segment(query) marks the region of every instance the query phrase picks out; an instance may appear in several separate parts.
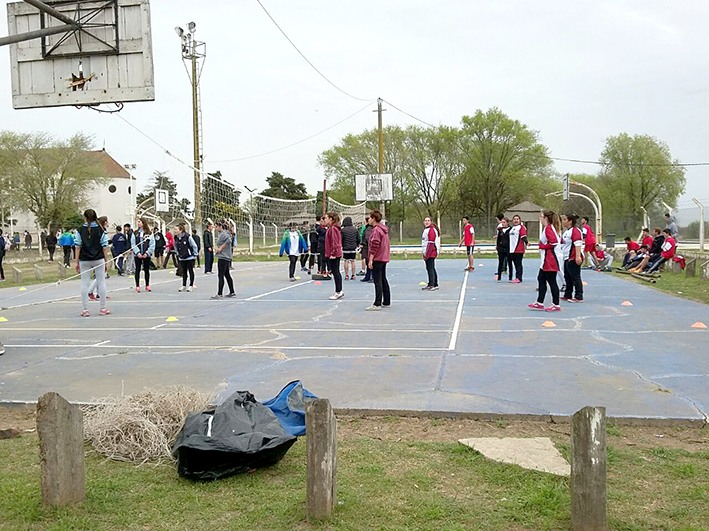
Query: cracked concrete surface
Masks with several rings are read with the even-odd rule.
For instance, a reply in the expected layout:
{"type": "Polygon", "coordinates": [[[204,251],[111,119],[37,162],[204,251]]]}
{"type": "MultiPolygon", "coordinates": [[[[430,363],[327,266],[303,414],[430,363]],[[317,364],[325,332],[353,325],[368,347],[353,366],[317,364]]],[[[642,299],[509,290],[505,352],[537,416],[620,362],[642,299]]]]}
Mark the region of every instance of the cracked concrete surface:
{"type": "Polygon", "coordinates": [[[72,400],[87,401],[110,394],[138,392],[145,386],[185,384],[224,396],[237,389],[248,389],[265,400],[292,379],[301,379],[314,394],[329,397],[335,407],[427,411],[567,415],[586,405],[605,405],[610,416],[706,420],[709,409],[709,331],[689,328],[697,320],[709,322],[709,307],[661,293],[606,274],[583,271],[587,301],[551,315],[529,311],[526,305],[534,299],[538,260],[525,261],[526,281],[521,286],[492,281],[493,261],[469,275],[455,349],[449,351],[463,279],[463,260],[442,260],[438,263],[441,291],[421,292],[418,282],[426,278],[422,261],[394,262],[389,267],[393,304],[382,312],[363,312],[373,297],[373,286],[345,280],[345,299],[328,301],[333,285],[308,283],[287,286],[287,263],[236,263],[237,300],[208,301],[217,283],[216,276],[198,276],[196,292],[177,294],[177,280],[167,272],[156,273],[152,294],[131,292],[131,279],[110,278],[112,317],[81,319],[76,283],[32,287],[21,293],[11,289],[0,290],[0,315],[9,321],[0,324],[0,337],[8,352],[0,358],[0,400],[32,401],[46,391],[55,390],[72,400]],[[549,319],[557,326],[548,330],[540,325],[549,319]],[[179,318],[177,322],[164,322],[169,315],[179,318]],[[627,299],[633,306],[620,306],[627,299]]]}

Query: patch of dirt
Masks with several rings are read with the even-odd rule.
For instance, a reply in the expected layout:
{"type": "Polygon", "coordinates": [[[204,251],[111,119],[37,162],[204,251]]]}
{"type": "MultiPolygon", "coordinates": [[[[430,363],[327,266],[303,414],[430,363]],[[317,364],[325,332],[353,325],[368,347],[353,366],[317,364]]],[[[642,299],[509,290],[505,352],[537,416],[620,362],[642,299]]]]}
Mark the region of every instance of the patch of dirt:
{"type": "MultiPolygon", "coordinates": [[[[485,437],[549,437],[553,442],[570,443],[570,424],[530,421],[485,421],[465,419],[443,419],[396,417],[362,417],[338,416],[338,438],[344,439],[359,437],[367,437],[378,440],[434,442],[454,442],[462,438],[485,437]]],[[[696,451],[709,449],[709,428],[615,426],[610,424],[608,428],[607,441],[609,445],[620,447],[633,447],[644,448],[661,447],[696,451]]]]}

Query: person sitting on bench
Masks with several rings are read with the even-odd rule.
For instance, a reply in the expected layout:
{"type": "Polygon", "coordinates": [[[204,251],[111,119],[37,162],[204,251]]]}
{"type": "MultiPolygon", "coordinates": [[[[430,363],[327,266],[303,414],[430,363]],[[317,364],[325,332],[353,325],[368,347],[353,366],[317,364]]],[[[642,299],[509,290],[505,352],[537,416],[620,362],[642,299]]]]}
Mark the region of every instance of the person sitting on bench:
{"type": "Polygon", "coordinates": [[[640,248],[640,244],[634,241],[629,237],[625,237],[624,241],[625,241],[627,248],[627,252],[624,257],[623,262],[623,267],[627,266],[629,262],[635,258],[640,248]]]}
{"type": "Polygon", "coordinates": [[[596,243],[594,249],[594,250],[591,254],[591,260],[596,266],[596,271],[610,271],[613,259],[613,257],[610,253],[606,252],[602,246],[596,243]]]}
{"type": "Polygon", "coordinates": [[[647,273],[652,273],[659,270],[662,265],[667,261],[675,257],[676,243],[672,235],[671,229],[668,228],[663,231],[666,236],[663,243],[660,256],[653,261],[648,268],[647,273]]]}

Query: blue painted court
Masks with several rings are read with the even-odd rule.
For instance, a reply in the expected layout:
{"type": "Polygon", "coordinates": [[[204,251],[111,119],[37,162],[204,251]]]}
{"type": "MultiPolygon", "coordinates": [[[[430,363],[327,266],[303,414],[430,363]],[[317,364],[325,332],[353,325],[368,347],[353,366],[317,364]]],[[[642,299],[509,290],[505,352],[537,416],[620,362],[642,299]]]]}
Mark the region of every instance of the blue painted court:
{"type": "Polygon", "coordinates": [[[81,318],[77,282],[0,290],[1,340],[8,350],[0,359],[0,401],[32,401],[45,392],[58,391],[70,400],[89,401],[106,395],[137,392],[148,386],[186,384],[207,392],[225,393],[246,388],[262,400],[271,397],[288,381],[300,378],[309,390],[343,408],[490,413],[569,414],[586,405],[606,405],[611,416],[704,419],[709,408],[709,330],[690,328],[697,320],[709,324],[709,306],[673,297],[611,275],[585,271],[586,303],[564,306],[562,313],[531,312],[526,305],[534,300],[538,260],[526,260],[526,280],[521,286],[493,281],[494,260],[478,260],[475,272],[465,275],[463,260],[439,260],[440,291],[422,292],[418,283],[425,280],[425,267],[420,260],[394,261],[388,266],[393,306],[380,312],[364,312],[373,299],[373,284],[345,281],[345,299],[330,301],[333,283],[316,284],[303,272],[299,283],[287,283],[287,263],[236,263],[237,299],[211,301],[218,278],[198,273],[196,292],[178,293],[179,279],[165,270],[154,275],[153,293],[133,293],[131,279],[113,277],[109,280],[111,317],[98,317],[98,302],[91,318],[81,318]]]}

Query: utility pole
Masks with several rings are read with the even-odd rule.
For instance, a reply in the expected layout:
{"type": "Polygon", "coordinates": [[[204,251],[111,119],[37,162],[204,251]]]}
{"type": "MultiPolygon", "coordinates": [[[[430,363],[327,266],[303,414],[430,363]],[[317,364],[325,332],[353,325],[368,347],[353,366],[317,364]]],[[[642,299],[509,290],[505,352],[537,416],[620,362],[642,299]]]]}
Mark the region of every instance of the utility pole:
{"type": "Polygon", "coordinates": [[[201,184],[202,143],[201,120],[201,106],[199,86],[202,71],[198,61],[206,59],[206,44],[195,39],[196,24],[190,21],[187,25],[188,30],[187,34],[180,26],[174,29],[182,41],[182,55],[183,61],[190,61],[188,72],[192,88],[193,147],[194,187],[194,225],[199,233],[202,229],[201,184]]]}
{"type": "MultiPolygon", "coordinates": [[[[378,172],[381,176],[384,172],[384,164],[383,141],[383,135],[382,112],[386,109],[382,109],[383,100],[380,98],[377,99],[378,127],[378,172]]],[[[380,204],[380,210],[384,219],[386,218],[385,202],[383,200],[380,204]]]]}

